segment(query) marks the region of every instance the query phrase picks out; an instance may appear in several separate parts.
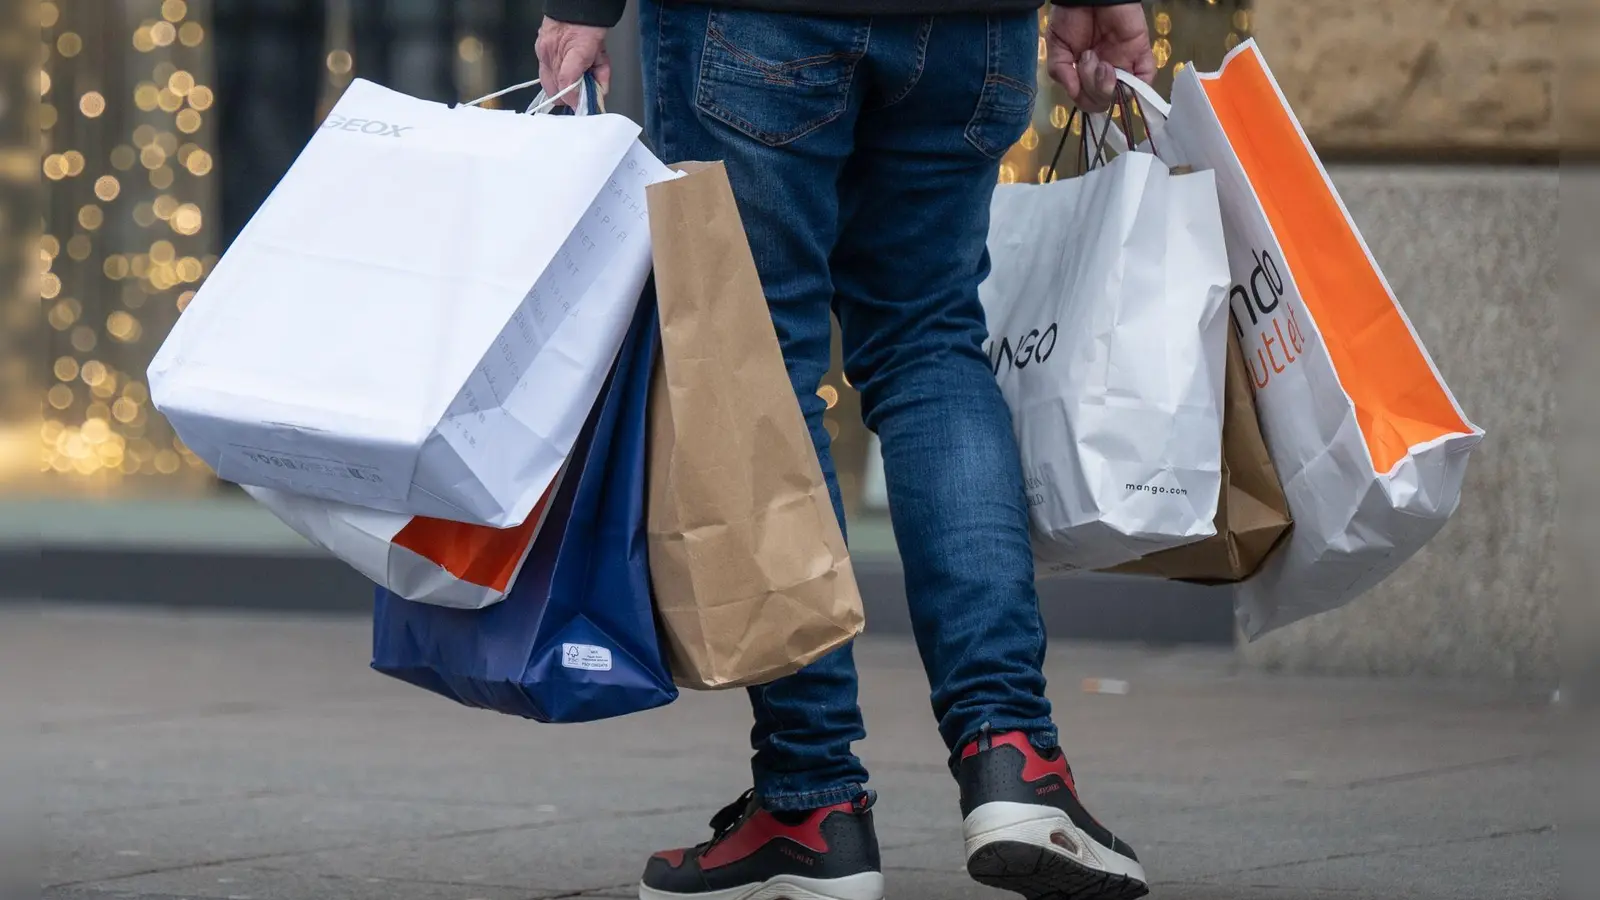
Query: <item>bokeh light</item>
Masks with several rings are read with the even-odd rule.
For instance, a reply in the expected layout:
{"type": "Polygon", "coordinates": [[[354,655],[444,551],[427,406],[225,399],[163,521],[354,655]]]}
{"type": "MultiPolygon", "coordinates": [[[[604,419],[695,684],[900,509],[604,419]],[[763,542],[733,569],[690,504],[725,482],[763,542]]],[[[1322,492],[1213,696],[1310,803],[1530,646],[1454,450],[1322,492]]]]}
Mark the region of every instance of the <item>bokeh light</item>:
{"type": "Polygon", "coordinates": [[[207,216],[212,209],[216,163],[210,115],[215,103],[207,23],[211,5],[179,0],[117,0],[115,15],[99,0],[48,0],[37,5],[42,66],[38,74],[39,173],[48,187],[33,279],[39,291],[17,300],[0,299],[0,327],[34,309],[45,346],[32,403],[45,419],[29,432],[38,436],[40,459],[35,470],[62,482],[101,486],[129,476],[153,477],[203,471],[200,462],[177,443],[170,429],[152,409],[144,377],[151,355],[204,278],[217,247],[207,216]]]}

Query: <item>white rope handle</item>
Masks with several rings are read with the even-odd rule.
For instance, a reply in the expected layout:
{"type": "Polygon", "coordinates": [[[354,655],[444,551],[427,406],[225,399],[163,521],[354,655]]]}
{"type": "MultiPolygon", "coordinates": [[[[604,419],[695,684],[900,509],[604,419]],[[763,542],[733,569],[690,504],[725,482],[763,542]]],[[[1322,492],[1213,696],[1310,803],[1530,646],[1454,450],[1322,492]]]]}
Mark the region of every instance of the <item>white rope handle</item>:
{"type": "MultiPolygon", "coordinates": [[[[577,108],[575,112],[579,115],[586,114],[587,75],[552,97],[548,97],[542,90],[526,111],[529,114],[547,113],[555,107],[559,101],[575,90],[579,92],[577,108]]],[[[479,106],[486,102],[517,91],[539,86],[541,82],[538,78],[511,86],[468,102],[464,106],[479,106]]],[[[601,113],[605,113],[603,94],[597,93],[597,107],[601,113]]]]}
{"type": "MultiPolygon", "coordinates": [[[[578,91],[577,101],[574,105],[573,110],[574,114],[580,116],[588,114],[588,84],[590,77],[586,75],[553,96],[547,97],[542,90],[527,111],[530,114],[536,114],[547,113],[554,109],[561,99],[576,90],[578,91]]],[[[604,112],[603,105],[599,105],[599,112],[604,112]]]]}
{"type": "Polygon", "coordinates": [[[463,105],[468,106],[478,106],[486,102],[517,91],[537,86],[541,83],[539,79],[528,81],[514,85],[476,99],[463,105]]]}

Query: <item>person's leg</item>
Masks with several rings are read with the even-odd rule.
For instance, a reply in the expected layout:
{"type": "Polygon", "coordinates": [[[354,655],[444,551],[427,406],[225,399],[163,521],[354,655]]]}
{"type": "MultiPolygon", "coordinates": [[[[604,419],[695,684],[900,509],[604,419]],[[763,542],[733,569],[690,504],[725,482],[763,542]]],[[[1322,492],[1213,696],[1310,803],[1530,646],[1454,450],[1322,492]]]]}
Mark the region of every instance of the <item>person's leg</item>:
{"type": "MultiPolygon", "coordinates": [[[[817,390],[829,366],[833,285],[827,264],[838,223],[837,181],[851,147],[860,94],[853,76],[871,29],[867,19],[815,18],[644,1],[641,14],[648,138],[664,161],[721,160],[728,171],[783,353],[843,527],[842,507],[817,390]]],[[[755,719],[752,735],[754,791],[716,816],[712,843],[658,854],[648,863],[640,888],[641,898],[776,896],[770,891],[822,900],[881,900],[883,889],[865,770],[850,745],[864,736],[852,650],[848,645],[788,678],[749,691],[755,719]]]]}
{"type": "MultiPolygon", "coordinates": [[[[827,19],[646,1],[641,7],[647,133],[656,153],[665,161],[721,160],[727,168],[792,382],[813,438],[842,527],[842,505],[823,419],[825,405],[816,392],[830,364],[832,282],[828,262],[838,223],[837,181],[852,147],[854,117],[860,105],[853,71],[866,48],[870,25],[867,19],[827,19]]],[[[845,802],[860,793],[867,774],[850,745],[864,736],[852,650],[848,645],[793,676],[750,690],[755,722],[752,735],[755,788],[768,810],[803,810],[845,802]]]]}
{"type": "Polygon", "coordinates": [[[892,521],[905,569],[912,618],[942,736],[952,752],[973,740],[985,726],[996,732],[1023,731],[1041,748],[1056,744],[1041,668],[1046,640],[1039,616],[1021,466],[1012,421],[985,353],[986,327],[976,289],[987,273],[988,206],[999,173],[999,157],[1021,136],[1031,117],[1037,39],[1030,13],[1000,17],[946,16],[875,28],[874,42],[900,41],[907,52],[884,56],[899,68],[882,74],[883,91],[868,100],[858,128],[858,148],[841,185],[844,225],[833,259],[837,309],[844,333],[847,376],[861,390],[864,419],[881,440],[892,521]]]}
{"type": "Polygon", "coordinates": [[[1031,117],[1038,34],[1032,13],[873,23],[872,85],[857,127],[856,148],[840,185],[842,228],[832,261],[837,309],[844,331],[847,374],[862,392],[865,421],[881,437],[891,514],[904,565],[914,630],[930,683],[932,702],[961,790],[969,873],[985,884],[1039,897],[1067,900],[1128,900],[1146,893],[1144,874],[1132,850],[1096,822],[1078,800],[1072,773],[1058,747],[1042,672],[1046,639],[1038,611],[1022,471],[1011,419],[983,348],[987,336],[977,288],[987,274],[988,212],[1003,153],[1021,136],[1031,117]]]}

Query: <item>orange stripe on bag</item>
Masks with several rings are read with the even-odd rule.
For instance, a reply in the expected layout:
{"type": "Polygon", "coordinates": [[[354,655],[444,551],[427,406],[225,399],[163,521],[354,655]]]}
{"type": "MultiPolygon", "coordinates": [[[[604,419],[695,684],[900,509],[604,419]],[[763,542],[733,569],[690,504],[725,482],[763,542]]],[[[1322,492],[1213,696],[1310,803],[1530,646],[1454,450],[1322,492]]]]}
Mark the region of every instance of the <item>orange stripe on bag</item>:
{"type": "Polygon", "coordinates": [[[393,539],[392,543],[434,562],[460,580],[502,592],[506,591],[538,530],[545,511],[561,479],[558,474],[523,524],[509,529],[502,529],[418,516],[411,519],[393,539]]]}
{"type": "Polygon", "coordinates": [[[1236,54],[1218,74],[1200,80],[1234,151],[1260,201],[1306,307],[1311,311],[1340,381],[1350,399],[1377,472],[1386,473],[1410,454],[1410,448],[1448,435],[1472,432],[1443,387],[1333,192],[1256,51],[1236,54]]]}

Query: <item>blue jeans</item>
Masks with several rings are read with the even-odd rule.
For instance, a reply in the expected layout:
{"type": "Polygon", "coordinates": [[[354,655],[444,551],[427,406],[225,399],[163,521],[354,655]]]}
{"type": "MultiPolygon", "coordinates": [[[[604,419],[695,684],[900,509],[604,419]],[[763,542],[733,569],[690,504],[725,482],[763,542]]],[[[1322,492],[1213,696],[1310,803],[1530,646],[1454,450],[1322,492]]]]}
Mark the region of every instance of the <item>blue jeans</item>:
{"type": "MultiPolygon", "coordinates": [[[[903,561],[912,619],[942,737],[953,753],[989,726],[996,732],[1023,730],[1043,749],[1056,743],[1041,667],[1046,645],[1034,585],[1022,473],[1012,423],[983,348],[987,331],[976,289],[987,273],[988,210],[1001,158],[1031,121],[1038,40],[1035,14],[854,18],[804,16],[644,0],[641,9],[647,133],[664,161],[721,160],[726,165],[794,386],[842,522],[843,514],[818,388],[830,365],[831,313],[842,327],[846,377],[861,391],[864,420],[881,439],[892,521],[903,561]]],[[[847,646],[790,677],[752,690],[755,788],[770,810],[805,809],[842,802],[860,792],[868,774],[850,746],[864,735],[852,648],[847,646]]]]}

